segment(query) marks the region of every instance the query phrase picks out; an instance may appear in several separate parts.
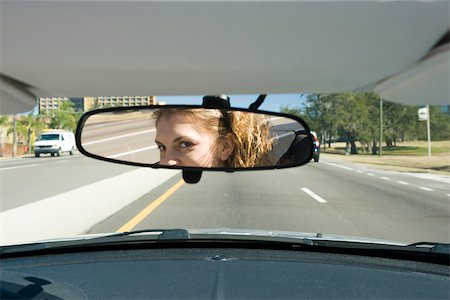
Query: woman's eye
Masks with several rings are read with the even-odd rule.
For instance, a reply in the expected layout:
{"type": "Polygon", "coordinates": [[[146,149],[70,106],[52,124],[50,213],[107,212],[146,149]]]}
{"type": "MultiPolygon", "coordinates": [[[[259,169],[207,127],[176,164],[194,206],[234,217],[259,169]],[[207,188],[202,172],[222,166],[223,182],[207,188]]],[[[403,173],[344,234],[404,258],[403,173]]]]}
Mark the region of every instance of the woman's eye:
{"type": "Polygon", "coordinates": [[[161,151],[165,151],[165,149],[166,149],[164,145],[158,145],[158,149],[161,151]]]}
{"type": "Polygon", "coordinates": [[[180,148],[185,149],[189,148],[193,146],[193,144],[189,142],[181,142],[180,144],[180,148]]]}

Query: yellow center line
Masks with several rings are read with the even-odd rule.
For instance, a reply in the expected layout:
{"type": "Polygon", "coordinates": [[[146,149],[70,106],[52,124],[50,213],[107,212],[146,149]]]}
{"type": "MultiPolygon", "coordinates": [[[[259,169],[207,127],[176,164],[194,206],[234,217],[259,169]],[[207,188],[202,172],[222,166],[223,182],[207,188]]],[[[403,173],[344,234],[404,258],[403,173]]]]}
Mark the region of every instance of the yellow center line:
{"type": "Polygon", "coordinates": [[[157,199],[150,204],[124,225],[116,231],[119,232],[123,232],[130,231],[145,218],[154,210],[160,205],[169,197],[180,187],[184,184],[184,180],[182,179],[174,185],[157,199]]]}

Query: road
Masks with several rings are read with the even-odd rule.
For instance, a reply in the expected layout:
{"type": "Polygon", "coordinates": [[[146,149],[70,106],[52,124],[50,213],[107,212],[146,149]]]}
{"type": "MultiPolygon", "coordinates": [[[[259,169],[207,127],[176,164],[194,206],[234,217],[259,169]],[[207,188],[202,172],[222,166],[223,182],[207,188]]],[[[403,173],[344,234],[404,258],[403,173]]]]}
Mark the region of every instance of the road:
{"type": "Polygon", "coordinates": [[[179,171],[155,170],[118,165],[87,158],[78,153],[73,156],[65,155],[60,157],[22,158],[0,161],[1,204],[0,217],[2,233],[0,242],[5,243],[5,231],[20,241],[87,233],[113,232],[128,226],[127,230],[150,228],[234,228],[312,232],[365,237],[404,242],[429,241],[450,242],[450,191],[448,178],[434,179],[418,177],[411,174],[373,169],[359,165],[323,159],[318,163],[310,163],[302,167],[270,171],[251,171],[230,173],[204,172],[200,183],[192,185],[180,183],[181,175],[179,171]],[[160,196],[169,190],[173,192],[167,197],[160,196]]]}

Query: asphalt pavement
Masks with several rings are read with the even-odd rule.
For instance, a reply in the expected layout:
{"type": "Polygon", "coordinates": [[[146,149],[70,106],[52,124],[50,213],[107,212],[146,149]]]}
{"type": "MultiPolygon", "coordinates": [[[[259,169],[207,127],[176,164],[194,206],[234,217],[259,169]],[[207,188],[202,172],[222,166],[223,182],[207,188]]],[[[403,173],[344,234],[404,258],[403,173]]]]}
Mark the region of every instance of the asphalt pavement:
{"type": "Polygon", "coordinates": [[[135,168],[123,165],[109,163],[85,157],[77,151],[73,156],[64,153],[59,157],[52,157],[47,154],[37,158],[33,156],[29,156],[13,159],[6,159],[0,160],[0,194],[1,198],[0,207],[0,212],[21,206],[87,185],[91,183],[113,177],[135,169],[135,168]]]}
{"type": "Polygon", "coordinates": [[[180,182],[181,176],[179,171],[150,170],[108,163],[91,159],[77,153],[73,156],[65,155],[59,157],[21,158],[0,161],[0,190],[1,201],[0,224],[3,231],[0,240],[5,244],[4,231],[14,237],[16,242],[86,233],[113,232],[128,226],[128,230],[151,228],[232,228],[296,231],[365,237],[404,242],[431,241],[450,242],[450,179],[445,177],[385,171],[355,164],[322,159],[319,163],[312,162],[304,166],[290,169],[267,171],[250,171],[230,173],[204,172],[200,182],[192,185],[180,182]],[[106,209],[114,204],[114,209],[106,209]]]}
{"type": "MultiPolygon", "coordinates": [[[[125,229],[134,230],[149,228],[188,228],[192,229],[217,228],[234,228],[291,231],[355,236],[403,242],[431,241],[450,242],[450,200],[448,183],[420,178],[406,174],[377,170],[329,161],[323,161],[296,168],[281,170],[253,172],[227,173],[204,173],[200,183],[192,185],[184,184],[147,216],[134,227],[125,229]]],[[[155,201],[167,190],[177,183],[181,176],[177,176],[136,202],[91,229],[89,233],[94,233],[118,230],[155,201]]]]}

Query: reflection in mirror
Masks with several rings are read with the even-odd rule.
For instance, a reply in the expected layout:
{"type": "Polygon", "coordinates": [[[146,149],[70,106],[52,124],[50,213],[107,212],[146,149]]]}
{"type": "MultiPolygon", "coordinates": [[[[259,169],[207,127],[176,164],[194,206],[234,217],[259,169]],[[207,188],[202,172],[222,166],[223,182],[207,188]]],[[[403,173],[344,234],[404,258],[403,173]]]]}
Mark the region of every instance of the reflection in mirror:
{"type": "Polygon", "coordinates": [[[237,110],[175,107],[166,106],[141,109],[133,109],[110,111],[99,111],[87,117],[81,131],[81,144],[84,151],[95,156],[105,157],[120,162],[147,164],[157,167],[180,167],[227,168],[237,169],[259,167],[278,167],[283,165],[304,163],[311,151],[310,139],[302,124],[295,120],[283,117],[237,110]]]}

